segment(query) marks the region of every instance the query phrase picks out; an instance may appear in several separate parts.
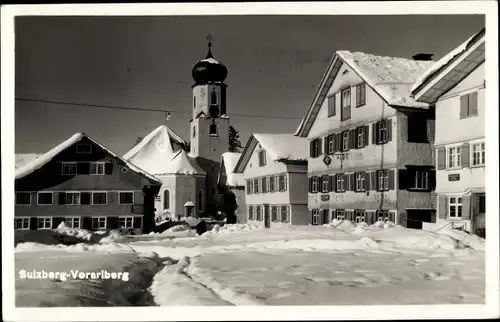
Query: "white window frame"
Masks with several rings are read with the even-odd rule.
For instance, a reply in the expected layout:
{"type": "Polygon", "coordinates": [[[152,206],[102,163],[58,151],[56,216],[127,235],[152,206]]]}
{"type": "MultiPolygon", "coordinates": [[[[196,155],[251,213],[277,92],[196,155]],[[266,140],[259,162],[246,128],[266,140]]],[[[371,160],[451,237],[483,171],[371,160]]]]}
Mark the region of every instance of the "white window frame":
{"type": "Polygon", "coordinates": [[[249,205],[248,208],[249,220],[254,220],[254,215],[253,211],[254,209],[253,205],[249,205]]]}
{"type": "Polygon", "coordinates": [[[271,208],[271,221],[277,222],[278,221],[279,221],[278,211],[278,207],[275,205],[270,206],[271,208]],[[274,216],[275,219],[273,219],[273,214],[274,216]]]}
{"type": "Polygon", "coordinates": [[[105,168],[106,162],[90,162],[90,175],[105,175],[105,168]],[[95,167],[95,173],[93,173],[92,168],[94,165],[95,167]],[[99,172],[99,167],[102,166],[102,174],[100,170],[99,172]]]}
{"type": "Polygon", "coordinates": [[[365,181],[365,177],[366,177],[365,173],[355,173],[356,185],[355,190],[357,191],[361,191],[361,192],[366,190],[365,181]]]}
{"type": "Polygon", "coordinates": [[[91,196],[91,205],[96,205],[100,206],[107,205],[108,203],[108,192],[106,191],[92,191],[91,196]],[[99,204],[95,203],[94,202],[94,195],[96,194],[105,194],[106,198],[106,203],[99,204]]]}
{"type": "Polygon", "coordinates": [[[429,188],[429,171],[423,170],[416,170],[415,173],[415,178],[414,185],[413,189],[428,190],[429,188]]]}
{"type": "Polygon", "coordinates": [[[341,107],[344,108],[351,107],[351,88],[349,87],[350,88],[345,88],[345,89],[341,91],[341,107]]]}
{"type": "Polygon", "coordinates": [[[91,224],[92,230],[103,230],[107,229],[107,217],[105,216],[92,216],[91,219],[91,224]],[[104,227],[101,227],[101,219],[104,219],[104,227]],[[99,227],[94,227],[94,223],[96,219],[98,224],[97,226],[99,227]]]}
{"type": "Polygon", "coordinates": [[[383,144],[388,142],[389,140],[389,132],[388,127],[389,125],[387,120],[383,120],[385,121],[381,121],[377,122],[377,134],[378,132],[377,139],[377,143],[379,144],[383,144]]]}
{"type": "Polygon", "coordinates": [[[29,217],[16,217],[14,218],[15,220],[16,230],[30,230],[30,222],[31,218],[29,217]],[[19,229],[17,223],[18,224],[19,220],[20,222],[22,227],[20,228],[19,229]],[[27,225],[24,224],[28,223],[27,224],[27,225]]]}
{"type": "Polygon", "coordinates": [[[79,154],[91,154],[92,152],[92,145],[89,143],[77,143],[76,148],[76,153],[79,154]],[[83,146],[85,146],[89,147],[88,151],[84,151],[82,152],[79,148],[83,146]]]}
{"type": "Polygon", "coordinates": [[[31,206],[32,202],[32,196],[31,192],[26,192],[18,191],[14,193],[16,194],[15,197],[15,205],[18,206],[31,206]],[[17,199],[17,194],[28,194],[29,196],[29,204],[19,204],[17,199]]]}
{"type": "Polygon", "coordinates": [[[69,227],[75,229],[81,229],[82,227],[82,221],[81,217],[75,216],[67,216],[69,217],[65,217],[65,221],[64,221],[68,228],[69,227]],[[77,219],[78,225],[75,225],[75,222],[77,219]]]}
{"type": "Polygon", "coordinates": [[[255,207],[256,211],[256,219],[257,221],[261,221],[263,220],[262,211],[262,207],[260,205],[256,205],[255,207]]]}
{"type": "Polygon", "coordinates": [[[287,174],[280,174],[278,177],[278,187],[280,192],[284,192],[287,191],[287,185],[288,181],[287,178],[287,174]]]}
{"type": "Polygon", "coordinates": [[[345,210],[334,210],[335,212],[335,218],[338,220],[345,220],[345,216],[346,214],[345,210]]]}
{"type": "Polygon", "coordinates": [[[261,177],[259,180],[261,188],[262,193],[268,193],[267,178],[268,177],[261,177]]]}
{"type": "Polygon", "coordinates": [[[251,180],[247,180],[247,194],[252,194],[253,188],[252,190],[253,186],[253,181],[251,180]]]}
{"type": "Polygon", "coordinates": [[[37,217],[37,230],[43,230],[52,229],[53,222],[53,218],[48,216],[39,216],[41,217],[37,217]],[[40,221],[41,219],[43,223],[43,227],[40,228],[40,221]],[[46,227],[47,220],[50,224],[49,227],[46,227]]]}
{"type": "Polygon", "coordinates": [[[54,199],[53,192],[43,191],[39,192],[37,192],[37,206],[52,206],[54,203],[54,199]],[[41,204],[40,201],[40,194],[50,194],[51,196],[51,203],[49,204],[41,204]]]}
{"type": "MultiPolygon", "coordinates": [[[[77,162],[61,162],[61,175],[66,175],[68,176],[77,175],[77,162]],[[70,165],[74,165],[74,173],[70,172],[66,172],[65,174],[65,166],[72,166],[70,165]]],[[[70,167],[69,169],[71,169],[70,167]]]]}
{"type": "Polygon", "coordinates": [[[448,146],[446,149],[446,167],[449,169],[456,169],[461,167],[461,146],[459,145],[455,145],[453,146],[448,146]]]}
{"type": "Polygon", "coordinates": [[[363,83],[356,85],[356,107],[360,107],[366,104],[366,83],[363,82],[363,83]],[[361,101],[361,97],[363,98],[361,101]]]}
{"type": "Polygon", "coordinates": [[[448,199],[448,204],[447,215],[448,219],[453,220],[460,220],[462,219],[463,211],[463,197],[461,196],[449,196],[448,199]],[[452,208],[456,209],[455,210],[455,216],[452,216],[451,213],[452,208]],[[460,216],[458,216],[459,211],[460,209],[460,216]]]}
{"type": "Polygon", "coordinates": [[[365,128],[363,125],[362,127],[358,127],[356,130],[357,138],[356,143],[356,147],[364,147],[366,143],[365,140],[365,128]]]}
{"type": "Polygon", "coordinates": [[[318,191],[319,183],[318,185],[319,178],[317,176],[313,176],[312,179],[312,193],[317,193],[318,191]]]}
{"type": "Polygon", "coordinates": [[[134,221],[135,217],[133,216],[119,216],[118,218],[119,228],[123,228],[127,229],[130,228],[134,228],[134,221]],[[130,219],[130,225],[128,225],[129,221],[130,219]],[[122,223],[123,220],[123,225],[122,223]]]}
{"type": "Polygon", "coordinates": [[[286,223],[290,222],[290,218],[289,207],[286,205],[282,205],[280,208],[280,218],[281,222],[285,222],[286,223]]]}
{"type": "Polygon", "coordinates": [[[376,218],[378,222],[387,222],[389,219],[389,213],[391,213],[387,210],[378,210],[376,213],[376,218]]]}
{"type": "Polygon", "coordinates": [[[276,176],[270,176],[269,179],[269,192],[275,192],[277,191],[276,186],[276,181],[277,183],[276,176]]]}
{"type": "Polygon", "coordinates": [[[132,205],[136,202],[135,201],[134,191],[119,191],[118,194],[118,204],[121,205],[132,205]],[[132,202],[130,203],[121,203],[121,194],[132,194],[132,202]]]}
{"type": "Polygon", "coordinates": [[[366,220],[366,213],[365,211],[357,210],[355,212],[354,210],[354,215],[355,221],[356,223],[365,222],[366,220]]]}
{"type": "Polygon", "coordinates": [[[259,192],[260,194],[260,190],[259,188],[260,184],[260,180],[258,179],[253,179],[254,193],[258,194],[259,192]]]}
{"type": "Polygon", "coordinates": [[[81,192],[77,191],[66,191],[65,194],[65,201],[64,205],[70,205],[68,206],[75,205],[81,205],[81,192]],[[77,195],[79,197],[77,198],[72,198],[72,201],[78,200],[78,203],[68,203],[68,195],[71,195],[69,194],[73,195],[77,195]]]}
{"type": "Polygon", "coordinates": [[[312,225],[319,225],[320,223],[320,210],[318,209],[313,209],[312,212],[312,225]]]}
{"type": "Polygon", "coordinates": [[[346,131],[342,132],[342,151],[348,151],[349,149],[349,131],[346,131]]]}
{"type": "Polygon", "coordinates": [[[337,174],[336,179],[336,191],[339,192],[345,192],[346,188],[345,181],[346,183],[346,178],[345,174],[337,174]]]}
{"type": "Polygon", "coordinates": [[[484,166],[485,164],[485,142],[484,141],[480,142],[471,143],[471,154],[470,158],[472,167],[473,166],[484,166]]]}
{"type": "Polygon", "coordinates": [[[328,193],[329,191],[329,180],[330,180],[329,176],[321,176],[321,180],[322,192],[324,193],[328,193]],[[326,177],[326,181],[325,179],[326,177]]]}
{"type": "Polygon", "coordinates": [[[389,171],[387,170],[381,170],[377,171],[377,187],[379,191],[385,191],[389,190],[389,171]]]}
{"type": "Polygon", "coordinates": [[[266,152],[265,150],[259,150],[257,154],[258,154],[258,163],[259,167],[263,167],[266,166],[267,163],[266,152]]]}

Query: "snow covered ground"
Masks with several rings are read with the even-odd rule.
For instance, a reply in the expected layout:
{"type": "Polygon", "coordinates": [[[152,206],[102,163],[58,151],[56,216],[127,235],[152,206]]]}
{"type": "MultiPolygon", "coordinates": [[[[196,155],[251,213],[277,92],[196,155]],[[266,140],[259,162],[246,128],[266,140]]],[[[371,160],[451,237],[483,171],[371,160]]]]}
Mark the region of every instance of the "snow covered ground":
{"type": "Polygon", "coordinates": [[[119,303],[170,306],[187,305],[325,305],[412,304],[482,304],[485,300],[485,263],[484,240],[456,230],[443,230],[438,233],[408,229],[390,224],[375,226],[358,225],[345,221],[322,226],[279,226],[268,229],[253,224],[217,226],[200,236],[186,227],[176,226],[161,234],[142,235],[124,240],[115,235],[107,244],[45,245],[34,243],[19,243],[16,248],[16,269],[32,266],[63,269],[96,270],[102,268],[131,271],[131,282],[87,281],[69,282],[47,281],[16,281],[18,304],[37,306],[58,303],[66,305],[111,305],[119,303]],[[107,302],[103,299],[110,293],[116,294],[107,302]],[[43,296],[45,292],[51,294],[52,301],[43,296]],[[141,257],[139,253],[148,253],[147,258],[141,257]]]}

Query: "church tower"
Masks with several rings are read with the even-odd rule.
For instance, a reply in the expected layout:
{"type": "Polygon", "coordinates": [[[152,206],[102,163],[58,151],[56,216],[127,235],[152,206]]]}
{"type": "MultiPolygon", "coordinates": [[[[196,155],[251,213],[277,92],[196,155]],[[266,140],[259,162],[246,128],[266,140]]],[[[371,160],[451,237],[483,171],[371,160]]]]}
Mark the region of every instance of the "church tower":
{"type": "Polygon", "coordinates": [[[205,211],[209,214],[215,214],[218,188],[217,181],[222,153],[229,151],[229,119],[226,115],[226,90],[227,86],[224,82],[227,76],[228,72],[227,68],[213,57],[211,50],[211,35],[208,36],[208,52],[206,58],[200,61],[193,67],[192,76],[195,82],[192,88],[192,119],[190,122],[190,152],[191,156],[195,157],[198,163],[207,173],[205,194],[206,206],[205,211]]]}

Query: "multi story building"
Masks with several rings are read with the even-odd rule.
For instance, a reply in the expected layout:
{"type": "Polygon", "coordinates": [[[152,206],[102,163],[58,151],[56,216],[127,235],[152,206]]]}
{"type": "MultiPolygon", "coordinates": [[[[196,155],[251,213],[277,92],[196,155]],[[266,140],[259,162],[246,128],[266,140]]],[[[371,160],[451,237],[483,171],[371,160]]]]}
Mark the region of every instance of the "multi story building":
{"type": "Polygon", "coordinates": [[[51,150],[15,170],[15,229],[24,230],[50,229],[55,228],[63,221],[70,227],[97,230],[121,228],[134,229],[137,233],[153,231],[154,223],[154,197],[158,192],[162,182],[158,179],[120,157],[84,133],[77,133],[51,150]]]}
{"type": "Polygon", "coordinates": [[[431,104],[414,100],[409,92],[417,77],[434,63],[427,54],[419,54],[410,59],[377,56],[358,52],[338,51],[333,57],[322,79],[311,105],[296,132],[295,136],[308,139],[310,146],[308,165],[309,186],[308,205],[312,224],[323,224],[335,218],[372,223],[378,220],[389,220],[407,227],[422,228],[422,221],[433,221],[435,216],[432,203],[435,175],[432,157],[432,143],[434,135],[434,114],[431,104]]]}
{"type": "Polygon", "coordinates": [[[436,185],[438,219],[432,223],[424,223],[424,229],[438,230],[447,224],[485,237],[485,231],[485,111],[485,28],[446,55],[421,76],[413,88],[414,97],[417,101],[435,105],[436,130],[434,145],[436,156],[437,180],[436,185]]]}
{"type": "Polygon", "coordinates": [[[307,209],[307,141],[296,137],[290,134],[253,134],[249,139],[235,168],[234,173],[242,173],[245,181],[246,193],[245,197],[249,222],[263,222],[268,219],[268,224],[281,222],[294,225],[307,224],[309,220],[307,209]]]}

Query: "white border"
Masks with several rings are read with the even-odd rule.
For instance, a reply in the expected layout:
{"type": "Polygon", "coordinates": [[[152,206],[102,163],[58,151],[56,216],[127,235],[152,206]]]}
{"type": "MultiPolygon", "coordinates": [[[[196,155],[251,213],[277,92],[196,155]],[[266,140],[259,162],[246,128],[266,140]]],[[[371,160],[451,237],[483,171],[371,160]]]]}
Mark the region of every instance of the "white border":
{"type": "MultiPolygon", "coordinates": [[[[380,15],[403,14],[486,14],[487,63],[486,76],[490,90],[485,93],[489,108],[486,112],[486,137],[488,152],[486,189],[491,196],[499,195],[497,180],[498,176],[498,94],[498,53],[497,4],[493,1],[433,1],[409,2],[368,2],[298,3],[210,3],[134,4],[18,5],[9,5],[1,7],[2,89],[1,129],[2,137],[2,214],[2,226],[4,249],[13,249],[13,231],[11,221],[14,209],[14,159],[14,15],[78,16],[97,15],[148,16],[171,15],[285,15],[289,14],[316,15],[335,14],[339,15],[356,14],[380,15]]],[[[88,320],[115,321],[196,320],[214,319],[219,320],[267,320],[271,317],[282,320],[372,319],[439,318],[480,318],[497,317],[499,313],[498,264],[499,253],[498,216],[488,217],[488,238],[486,242],[487,257],[486,274],[486,305],[453,305],[371,306],[369,311],[359,306],[312,306],[260,307],[256,310],[252,307],[197,307],[195,311],[185,307],[170,307],[70,308],[14,308],[14,252],[2,252],[3,266],[3,293],[8,295],[2,297],[5,320],[28,321],[73,321],[83,315],[88,320]]],[[[498,214],[498,198],[487,198],[487,213],[498,214]]]]}

